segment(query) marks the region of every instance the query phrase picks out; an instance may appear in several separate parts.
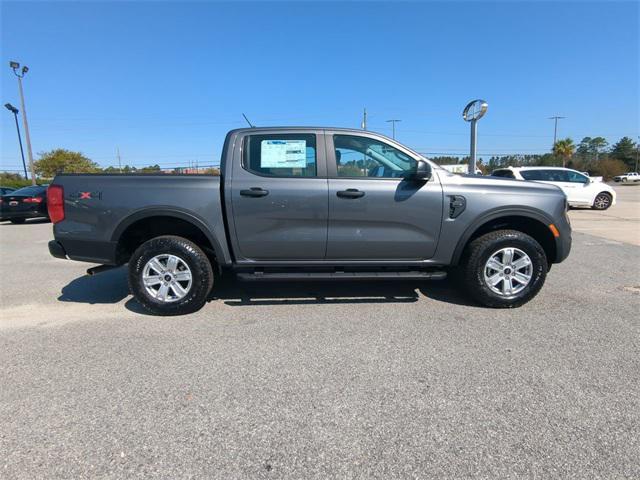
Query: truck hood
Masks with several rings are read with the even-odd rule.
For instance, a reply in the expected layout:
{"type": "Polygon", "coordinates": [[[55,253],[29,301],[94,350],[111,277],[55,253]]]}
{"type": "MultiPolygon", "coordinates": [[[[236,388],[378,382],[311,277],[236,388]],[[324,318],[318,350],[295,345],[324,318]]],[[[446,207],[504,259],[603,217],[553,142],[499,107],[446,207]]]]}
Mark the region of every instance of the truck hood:
{"type": "Polygon", "coordinates": [[[454,185],[458,187],[467,187],[474,190],[485,189],[487,193],[502,193],[531,195],[540,194],[553,194],[566,196],[560,187],[553,185],[539,182],[486,176],[472,175],[457,175],[453,174],[445,175],[440,175],[443,186],[448,185],[454,185]]]}

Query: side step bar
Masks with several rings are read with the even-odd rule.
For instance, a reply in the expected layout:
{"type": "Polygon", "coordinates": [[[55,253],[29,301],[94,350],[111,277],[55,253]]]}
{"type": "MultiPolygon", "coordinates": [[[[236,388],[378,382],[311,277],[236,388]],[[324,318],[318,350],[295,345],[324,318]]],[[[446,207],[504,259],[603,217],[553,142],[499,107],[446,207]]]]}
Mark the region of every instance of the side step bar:
{"type": "Polygon", "coordinates": [[[250,273],[238,273],[237,277],[242,280],[249,281],[263,280],[268,281],[308,280],[312,281],[317,280],[441,280],[446,278],[447,273],[443,271],[413,271],[391,272],[288,272],[263,272],[259,271],[250,273]]]}

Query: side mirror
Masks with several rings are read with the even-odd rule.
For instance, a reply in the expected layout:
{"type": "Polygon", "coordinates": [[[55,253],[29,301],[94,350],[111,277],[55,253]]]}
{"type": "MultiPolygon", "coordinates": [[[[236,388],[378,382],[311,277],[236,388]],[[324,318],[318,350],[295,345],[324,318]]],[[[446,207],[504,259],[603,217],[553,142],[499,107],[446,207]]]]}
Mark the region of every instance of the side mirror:
{"type": "Polygon", "coordinates": [[[415,171],[412,175],[411,178],[415,180],[423,180],[425,181],[430,179],[432,175],[432,170],[430,165],[426,162],[422,160],[418,160],[415,171]]]}

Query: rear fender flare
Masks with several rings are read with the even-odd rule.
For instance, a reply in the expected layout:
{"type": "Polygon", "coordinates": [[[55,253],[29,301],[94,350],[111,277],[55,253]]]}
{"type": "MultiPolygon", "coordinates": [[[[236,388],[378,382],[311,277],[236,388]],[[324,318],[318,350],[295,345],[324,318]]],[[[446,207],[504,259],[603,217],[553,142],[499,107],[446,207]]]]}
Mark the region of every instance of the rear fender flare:
{"type": "Polygon", "coordinates": [[[217,260],[220,265],[226,265],[230,263],[229,259],[219,240],[214,236],[211,230],[204,221],[189,212],[174,208],[147,208],[135,212],[128,216],[120,222],[114,231],[111,237],[111,242],[118,242],[127,228],[136,222],[147,218],[160,216],[177,218],[189,222],[200,230],[210,242],[212,246],[217,260]]]}

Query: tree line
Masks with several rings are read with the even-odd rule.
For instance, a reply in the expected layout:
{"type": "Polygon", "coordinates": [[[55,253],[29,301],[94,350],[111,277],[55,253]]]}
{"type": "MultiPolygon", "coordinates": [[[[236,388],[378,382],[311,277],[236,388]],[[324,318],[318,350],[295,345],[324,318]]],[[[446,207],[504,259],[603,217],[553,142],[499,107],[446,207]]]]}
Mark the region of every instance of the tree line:
{"type": "MultiPolygon", "coordinates": [[[[558,140],[550,153],[540,154],[511,155],[491,156],[487,161],[478,161],[478,167],[485,173],[490,173],[496,169],[511,166],[515,167],[524,166],[563,166],[588,173],[593,176],[603,176],[606,180],[628,171],[633,171],[637,170],[638,152],[638,146],[631,138],[624,136],[611,147],[604,137],[585,137],[576,145],[571,138],[567,138],[558,140]]],[[[469,157],[462,157],[441,156],[430,158],[440,164],[449,164],[468,163],[469,157]]]]}

